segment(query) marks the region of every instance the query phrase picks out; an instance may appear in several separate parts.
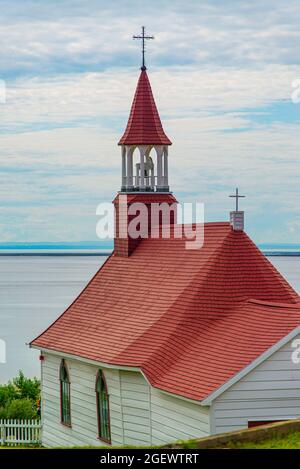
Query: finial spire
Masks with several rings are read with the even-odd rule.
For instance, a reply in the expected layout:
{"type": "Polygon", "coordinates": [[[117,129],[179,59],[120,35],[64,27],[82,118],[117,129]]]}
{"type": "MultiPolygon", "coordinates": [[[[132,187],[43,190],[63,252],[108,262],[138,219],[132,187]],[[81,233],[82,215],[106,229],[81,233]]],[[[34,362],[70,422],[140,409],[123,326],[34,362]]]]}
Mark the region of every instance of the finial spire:
{"type": "Polygon", "coordinates": [[[154,39],[154,36],[149,36],[145,35],[145,26],[142,26],[142,34],[138,36],[134,35],[133,38],[134,39],[141,39],[142,41],[142,65],[141,70],[146,70],[145,61],[145,40],[148,39],[154,39]]]}
{"type": "Polygon", "coordinates": [[[245,198],[245,196],[241,195],[239,195],[239,191],[237,187],[236,190],[236,191],[235,195],[230,195],[228,196],[236,199],[236,211],[240,210],[239,209],[238,205],[239,199],[240,198],[245,198]]]}

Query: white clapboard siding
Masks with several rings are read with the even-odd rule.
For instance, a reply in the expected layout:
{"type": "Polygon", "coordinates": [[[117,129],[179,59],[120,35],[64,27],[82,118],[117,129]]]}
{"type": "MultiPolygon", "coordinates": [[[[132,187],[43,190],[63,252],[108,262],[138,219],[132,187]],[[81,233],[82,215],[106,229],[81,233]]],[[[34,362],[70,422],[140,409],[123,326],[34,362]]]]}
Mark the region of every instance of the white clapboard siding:
{"type": "MultiPolygon", "coordinates": [[[[111,369],[105,369],[104,372],[107,382],[109,398],[112,445],[135,445],[146,446],[170,442],[178,440],[205,436],[209,434],[210,425],[208,408],[203,407],[196,403],[187,401],[161,392],[152,388],[140,372],[111,369]]],[[[104,445],[97,438],[98,428],[96,406],[95,383],[98,367],[94,365],[89,365],[76,360],[66,359],[70,377],[71,387],[71,415],[72,427],[68,428],[60,423],[60,390],[59,373],[61,358],[48,353],[44,353],[45,358],[42,362],[42,418],[43,422],[42,441],[45,446],[53,447],[61,446],[104,445]]]]}
{"type": "MultiPolygon", "coordinates": [[[[42,434],[42,441],[45,446],[53,447],[57,446],[92,445],[98,446],[105,445],[97,438],[98,430],[95,385],[96,377],[99,367],[90,365],[74,360],[66,359],[66,363],[68,367],[71,385],[71,415],[72,427],[68,428],[60,423],[60,390],[59,373],[61,358],[51,354],[43,353],[45,358],[42,362],[42,419],[43,423],[42,434]]],[[[123,445],[123,423],[121,406],[119,370],[106,369],[104,372],[108,388],[110,407],[110,416],[112,445],[123,445]]]]}
{"type": "Polygon", "coordinates": [[[124,443],[126,445],[151,445],[150,420],[150,387],[141,373],[128,371],[120,371],[120,382],[121,398],[123,419],[124,443]]]}
{"type": "Polygon", "coordinates": [[[209,414],[209,408],[201,406],[196,403],[187,401],[164,393],[158,390],[151,388],[151,422],[152,444],[157,445],[175,441],[179,439],[185,439],[208,436],[210,431],[209,414]]]}
{"type": "Polygon", "coordinates": [[[213,402],[212,409],[212,433],[218,433],[235,430],[248,427],[248,421],[255,420],[282,420],[296,418],[300,418],[300,364],[293,363],[292,358],[292,354],[295,349],[291,346],[292,342],[290,342],[272,355],[266,360],[233,385],[213,402]]]}

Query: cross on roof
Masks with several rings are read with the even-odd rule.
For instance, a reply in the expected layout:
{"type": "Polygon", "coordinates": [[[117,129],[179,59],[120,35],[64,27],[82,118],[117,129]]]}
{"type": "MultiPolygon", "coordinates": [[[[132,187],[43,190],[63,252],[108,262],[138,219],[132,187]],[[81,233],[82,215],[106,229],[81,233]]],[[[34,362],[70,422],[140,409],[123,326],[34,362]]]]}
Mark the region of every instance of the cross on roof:
{"type": "Polygon", "coordinates": [[[146,36],[145,33],[145,28],[146,27],[142,26],[142,35],[137,36],[135,35],[134,34],[133,39],[142,39],[142,65],[141,69],[144,70],[146,70],[145,61],[145,40],[148,39],[154,39],[154,36],[146,36]]]}
{"type": "Polygon", "coordinates": [[[236,188],[236,192],[235,195],[230,195],[228,196],[236,199],[236,210],[237,212],[239,208],[238,206],[239,198],[243,198],[246,196],[240,195],[239,194],[238,188],[236,188]]]}

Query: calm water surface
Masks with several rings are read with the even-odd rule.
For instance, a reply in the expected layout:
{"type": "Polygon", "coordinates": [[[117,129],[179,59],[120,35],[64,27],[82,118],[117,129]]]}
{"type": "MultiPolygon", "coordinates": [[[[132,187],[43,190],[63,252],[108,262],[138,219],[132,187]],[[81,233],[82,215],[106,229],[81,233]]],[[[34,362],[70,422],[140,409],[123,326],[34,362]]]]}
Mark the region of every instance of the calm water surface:
{"type": "MultiPolygon", "coordinates": [[[[39,352],[29,348],[25,345],[34,338],[62,313],[65,308],[69,305],[105,261],[105,257],[58,257],[0,257],[0,338],[5,340],[7,349],[7,362],[0,365],[0,382],[5,382],[10,378],[16,375],[20,368],[29,376],[39,375],[40,364],[38,358],[39,352]]],[[[300,293],[300,257],[269,257],[271,261],[286,278],[295,289],[300,293]]]]}

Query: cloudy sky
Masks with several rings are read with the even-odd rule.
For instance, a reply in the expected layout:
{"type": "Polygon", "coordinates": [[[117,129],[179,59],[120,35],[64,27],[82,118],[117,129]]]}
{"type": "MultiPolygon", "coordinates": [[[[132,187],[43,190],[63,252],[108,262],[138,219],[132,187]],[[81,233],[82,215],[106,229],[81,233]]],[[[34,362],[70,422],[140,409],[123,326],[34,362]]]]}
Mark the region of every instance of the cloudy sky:
{"type": "Polygon", "coordinates": [[[241,202],[245,210],[247,232],[258,242],[300,242],[299,164],[300,150],[300,44],[300,0],[223,0],[153,0],[149,2],[134,1],[70,0],[0,0],[1,13],[0,26],[0,110],[1,114],[0,139],[0,242],[61,241],[96,240],[96,208],[99,203],[110,201],[120,186],[120,152],[117,142],[125,127],[139,73],[140,59],[140,46],[131,36],[139,33],[142,23],[156,39],[147,45],[147,62],[149,77],[166,132],[173,142],[170,152],[170,186],[180,201],[204,201],[206,220],[227,220],[234,201],[227,196],[237,187],[248,197],[241,202]]]}

